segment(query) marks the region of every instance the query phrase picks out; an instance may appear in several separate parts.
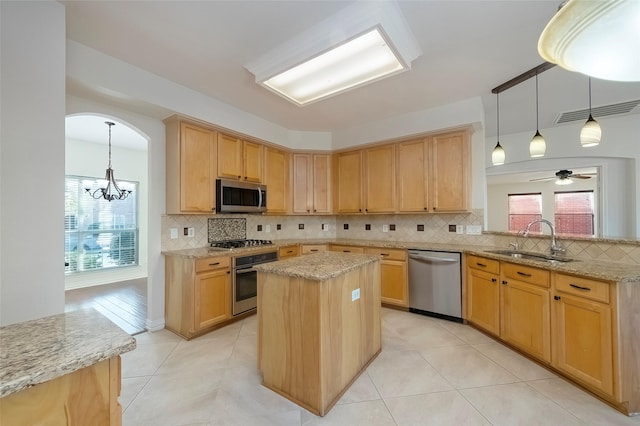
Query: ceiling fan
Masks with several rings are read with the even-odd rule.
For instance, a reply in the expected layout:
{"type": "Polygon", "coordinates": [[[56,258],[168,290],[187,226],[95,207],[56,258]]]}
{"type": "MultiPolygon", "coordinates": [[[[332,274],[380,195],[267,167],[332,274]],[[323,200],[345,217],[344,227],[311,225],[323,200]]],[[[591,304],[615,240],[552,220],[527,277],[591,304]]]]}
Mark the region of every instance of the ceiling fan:
{"type": "Polygon", "coordinates": [[[590,179],[595,173],[574,174],[571,170],[562,169],[555,173],[555,176],[551,177],[538,178],[534,179],[530,179],[531,182],[539,181],[539,182],[555,180],[555,183],[559,185],[565,185],[570,184],[574,181],[571,179],[590,179]]]}

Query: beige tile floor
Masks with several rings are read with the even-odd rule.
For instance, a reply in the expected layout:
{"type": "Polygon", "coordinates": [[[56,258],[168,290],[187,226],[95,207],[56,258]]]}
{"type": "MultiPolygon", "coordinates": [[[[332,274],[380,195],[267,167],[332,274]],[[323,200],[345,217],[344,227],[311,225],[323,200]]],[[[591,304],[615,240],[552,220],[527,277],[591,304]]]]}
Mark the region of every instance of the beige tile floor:
{"type": "Polygon", "coordinates": [[[383,351],[324,418],[317,417],[262,386],[256,366],[256,315],[191,341],[184,341],[166,330],[137,335],[138,348],[134,351],[123,355],[121,400],[124,425],[249,425],[341,425],[625,425],[640,426],[640,417],[626,417],[590,395],[468,326],[383,308],[383,351]]]}

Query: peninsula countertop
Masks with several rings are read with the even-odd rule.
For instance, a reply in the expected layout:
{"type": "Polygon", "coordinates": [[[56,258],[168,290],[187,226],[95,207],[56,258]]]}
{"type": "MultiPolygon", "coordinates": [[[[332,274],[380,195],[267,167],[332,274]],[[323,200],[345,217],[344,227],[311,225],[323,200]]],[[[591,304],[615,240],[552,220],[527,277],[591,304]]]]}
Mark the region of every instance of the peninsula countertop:
{"type": "Polygon", "coordinates": [[[108,319],[94,309],[74,311],[6,326],[0,328],[0,398],[76,371],[135,349],[136,340],[114,324],[108,319]]]}
{"type": "Polygon", "coordinates": [[[352,253],[328,252],[321,252],[304,256],[291,258],[284,260],[266,263],[254,266],[257,271],[313,280],[324,281],[338,276],[367,264],[381,260],[378,256],[352,253]]]}

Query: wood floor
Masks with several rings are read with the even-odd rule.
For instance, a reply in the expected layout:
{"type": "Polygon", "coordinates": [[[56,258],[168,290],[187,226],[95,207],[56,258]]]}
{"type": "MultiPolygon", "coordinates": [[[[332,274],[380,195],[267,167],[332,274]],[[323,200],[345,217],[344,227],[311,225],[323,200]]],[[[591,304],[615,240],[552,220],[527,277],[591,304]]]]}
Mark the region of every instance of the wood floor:
{"type": "Polygon", "coordinates": [[[129,334],[133,335],[145,331],[147,308],[147,282],[146,278],[135,280],[65,291],[65,311],[71,311],[79,309],[92,307],[101,313],[129,334]]]}

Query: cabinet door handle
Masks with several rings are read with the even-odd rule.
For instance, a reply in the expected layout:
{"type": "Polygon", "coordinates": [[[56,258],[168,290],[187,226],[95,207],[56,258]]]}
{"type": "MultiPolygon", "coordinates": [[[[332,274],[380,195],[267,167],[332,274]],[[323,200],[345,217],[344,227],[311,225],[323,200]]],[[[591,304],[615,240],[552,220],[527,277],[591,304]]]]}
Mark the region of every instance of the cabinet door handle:
{"type": "Polygon", "coordinates": [[[577,290],[587,291],[591,291],[591,288],[585,287],[570,283],[569,285],[574,288],[579,289],[577,290]]]}
{"type": "Polygon", "coordinates": [[[237,179],[241,179],[241,176],[240,175],[236,176],[239,178],[237,179]]]}
{"type": "Polygon", "coordinates": [[[532,275],[531,274],[519,271],[517,271],[517,274],[523,276],[528,277],[532,277],[532,275]]]}
{"type": "Polygon", "coordinates": [[[310,249],[310,252],[316,252],[319,250],[317,249],[310,249]]]}
{"type": "Polygon", "coordinates": [[[508,283],[508,281],[504,280],[502,280],[502,284],[505,285],[509,284],[508,283]]]}
{"type": "Polygon", "coordinates": [[[352,252],[350,251],[352,250],[343,250],[343,252],[348,253],[352,252]]]}
{"type": "Polygon", "coordinates": [[[476,265],[480,267],[487,267],[487,265],[482,263],[476,262],[476,265]]]}
{"type": "Polygon", "coordinates": [[[560,300],[561,298],[561,297],[556,295],[555,297],[554,295],[554,300],[560,300]]]}
{"type": "Polygon", "coordinates": [[[293,250],[289,250],[285,253],[289,254],[293,253],[293,250]]]}
{"type": "Polygon", "coordinates": [[[491,281],[494,283],[498,282],[497,281],[497,279],[495,278],[491,278],[491,281]]]}
{"type": "Polygon", "coordinates": [[[211,266],[211,267],[220,265],[220,262],[217,262],[213,263],[209,263],[208,267],[209,266],[211,266]]]}
{"type": "Polygon", "coordinates": [[[390,255],[389,253],[380,253],[381,256],[386,257],[390,255]]]}

